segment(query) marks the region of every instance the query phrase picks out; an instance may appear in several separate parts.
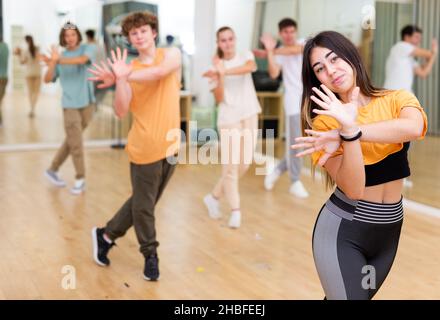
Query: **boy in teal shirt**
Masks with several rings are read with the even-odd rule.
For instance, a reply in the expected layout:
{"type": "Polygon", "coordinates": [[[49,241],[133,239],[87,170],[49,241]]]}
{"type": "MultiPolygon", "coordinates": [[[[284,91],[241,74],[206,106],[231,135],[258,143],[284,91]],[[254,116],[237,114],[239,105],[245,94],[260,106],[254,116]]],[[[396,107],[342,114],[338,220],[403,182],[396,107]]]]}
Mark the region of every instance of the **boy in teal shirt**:
{"type": "Polygon", "coordinates": [[[77,195],[82,193],[85,189],[85,170],[82,133],[90,122],[95,108],[95,99],[93,85],[87,81],[88,76],[87,69],[95,59],[93,50],[88,46],[80,44],[82,37],[77,27],[71,23],[67,23],[62,29],[60,33],[60,45],[66,49],[61,56],[55,47],[52,47],[51,56],[43,58],[49,66],[44,78],[45,83],[54,82],[59,78],[61,83],[62,91],[62,103],[66,136],[67,137],[55,156],[49,169],[45,171],[46,177],[55,185],[63,188],[66,184],[57,174],[58,170],[70,154],[76,171],[75,182],[71,192],[77,195]]]}

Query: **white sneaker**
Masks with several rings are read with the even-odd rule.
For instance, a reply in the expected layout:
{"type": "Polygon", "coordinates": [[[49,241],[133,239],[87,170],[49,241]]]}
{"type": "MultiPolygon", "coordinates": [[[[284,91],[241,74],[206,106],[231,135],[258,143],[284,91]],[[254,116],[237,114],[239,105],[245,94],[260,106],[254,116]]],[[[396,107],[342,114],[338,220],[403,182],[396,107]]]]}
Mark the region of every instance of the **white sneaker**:
{"type": "Polygon", "coordinates": [[[276,182],[279,178],[281,174],[276,168],[273,168],[273,169],[270,173],[266,175],[264,181],[264,185],[265,189],[269,191],[272,190],[276,182]]]}
{"type": "Polygon", "coordinates": [[[72,194],[77,195],[81,194],[85,189],[85,179],[76,179],[74,185],[70,190],[72,194]]]}
{"type": "Polygon", "coordinates": [[[221,215],[219,208],[219,201],[216,199],[210,194],[209,194],[205,196],[203,200],[205,204],[207,207],[209,215],[212,219],[218,219],[222,216],[221,215]]]}
{"type": "Polygon", "coordinates": [[[66,185],[65,181],[58,177],[58,176],[57,172],[50,170],[46,170],[44,173],[48,180],[54,185],[58,187],[65,187],[66,185]]]}
{"type": "Polygon", "coordinates": [[[295,182],[290,186],[289,192],[293,195],[299,198],[306,198],[310,195],[309,194],[305,188],[300,180],[299,180],[295,182]]]}
{"type": "Polygon", "coordinates": [[[229,221],[229,227],[232,228],[239,228],[241,224],[241,212],[239,211],[232,211],[229,221]]]}

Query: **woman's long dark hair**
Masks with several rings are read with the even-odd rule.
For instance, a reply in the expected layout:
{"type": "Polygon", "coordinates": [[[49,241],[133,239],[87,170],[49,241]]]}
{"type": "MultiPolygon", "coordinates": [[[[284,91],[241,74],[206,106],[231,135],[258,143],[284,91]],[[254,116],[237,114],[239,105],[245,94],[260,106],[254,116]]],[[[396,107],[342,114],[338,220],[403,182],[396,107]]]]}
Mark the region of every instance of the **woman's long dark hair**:
{"type": "MultiPolygon", "coordinates": [[[[386,90],[373,86],[357,49],[352,42],[340,33],[332,31],[324,31],[307,41],[303,53],[302,79],[303,83],[302,106],[302,125],[303,135],[305,129],[312,129],[313,118],[317,115],[312,112],[312,109],[323,109],[309,98],[313,95],[312,87],[320,88],[321,83],[317,78],[311,64],[310,58],[312,51],[315,47],[321,47],[329,49],[335,53],[340,58],[347,62],[353,69],[355,77],[355,85],[359,87],[362,94],[368,97],[376,97],[383,96],[386,90]]],[[[334,182],[328,174],[326,174],[326,186],[330,187],[334,186],[334,182]]],[[[312,166],[313,173],[315,168],[312,166]]]]}
{"type": "Polygon", "coordinates": [[[26,35],[25,38],[26,43],[27,41],[29,51],[30,51],[32,58],[35,59],[36,55],[37,48],[36,47],[33,40],[33,37],[29,35],[26,35]]]}
{"type": "MultiPolygon", "coordinates": [[[[216,35],[217,41],[219,38],[220,33],[221,33],[228,30],[234,33],[234,32],[231,27],[227,26],[223,26],[217,30],[216,35]]],[[[222,50],[220,49],[218,45],[217,46],[217,56],[222,59],[224,56],[224,54],[222,50]]]]}

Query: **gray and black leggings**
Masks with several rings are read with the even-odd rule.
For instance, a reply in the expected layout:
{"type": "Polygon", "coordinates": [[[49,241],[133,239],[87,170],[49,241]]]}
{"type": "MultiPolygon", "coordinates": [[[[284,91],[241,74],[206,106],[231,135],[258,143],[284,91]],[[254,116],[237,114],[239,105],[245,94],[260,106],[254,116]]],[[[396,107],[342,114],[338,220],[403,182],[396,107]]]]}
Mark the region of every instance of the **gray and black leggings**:
{"type": "Polygon", "coordinates": [[[357,201],[347,198],[340,189],[336,189],[329,199],[322,208],[317,219],[313,235],[313,252],[316,268],[327,299],[332,300],[336,299],[365,300],[371,299],[382,285],[392,266],[397,250],[403,219],[403,213],[402,200],[396,203],[390,204],[375,203],[361,200],[357,201]]]}

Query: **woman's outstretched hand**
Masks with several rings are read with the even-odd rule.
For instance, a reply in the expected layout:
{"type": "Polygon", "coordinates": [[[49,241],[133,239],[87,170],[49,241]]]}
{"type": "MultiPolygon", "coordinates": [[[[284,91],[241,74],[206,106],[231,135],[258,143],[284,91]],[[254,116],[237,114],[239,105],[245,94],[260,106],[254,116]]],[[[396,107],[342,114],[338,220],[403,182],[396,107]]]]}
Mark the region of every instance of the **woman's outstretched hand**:
{"type": "Polygon", "coordinates": [[[314,87],[312,89],[317,96],[311,96],[311,100],[312,100],[323,109],[313,109],[313,112],[320,115],[326,115],[331,117],[335,119],[340,123],[342,132],[348,131],[349,133],[353,127],[356,127],[356,120],[358,113],[359,102],[358,99],[360,90],[359,87],[355,87],[351,93],[351,97],[349,102],[344,104],[337,98],[335,94],[324,85],[320,85],[324,92],[320,91],[318,88],[314,87]]]}
{"type": "Polygon", "coordinates": [[[304,151],[300,152],[295,156],[302,157],[313,153],[319,151],[323,150],[324,154],[320,158],[318,162],[318,166],[324,166],[328,159],[339,149],[341,142],[338,129],[327,131],[304,130],[310,136],[304,137],[299,137],[295,139],[296,143],[290,147],[293,149],[300,149],[304,148],[304,151]]]}

